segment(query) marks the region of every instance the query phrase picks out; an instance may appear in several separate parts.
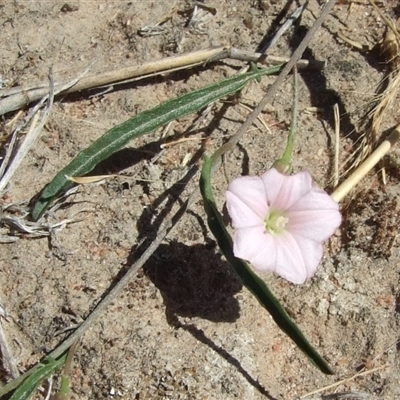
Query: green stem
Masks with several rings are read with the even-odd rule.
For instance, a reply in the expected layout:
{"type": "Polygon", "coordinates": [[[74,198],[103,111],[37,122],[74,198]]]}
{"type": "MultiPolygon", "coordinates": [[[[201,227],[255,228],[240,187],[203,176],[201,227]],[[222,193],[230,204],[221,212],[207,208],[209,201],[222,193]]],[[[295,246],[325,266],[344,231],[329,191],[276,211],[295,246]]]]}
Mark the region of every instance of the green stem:
{"type": "Polygon", "coordinates": [[[58,393],[51,397],[51,400],[69,400],[71,395],[70,386],[70,374],[73,360],[79,340],[79,338],[70,348],[68,352],[67,358],[64,366],[63,373],[61,379],[60,389],[58,393]]]}
{"type": "Polygon", "coordinates": [[[277,169],[280,173],[288,174],[292,172],[292,158],[294,147],[294,142],[297,125],[298,113],[298,75],[296,67],[293,68],[294,86],[293,104],[292,115],[292,119],[289,131],[286,147],[283,154],[281,158],[276,160],[272,166],[277,169]]]}

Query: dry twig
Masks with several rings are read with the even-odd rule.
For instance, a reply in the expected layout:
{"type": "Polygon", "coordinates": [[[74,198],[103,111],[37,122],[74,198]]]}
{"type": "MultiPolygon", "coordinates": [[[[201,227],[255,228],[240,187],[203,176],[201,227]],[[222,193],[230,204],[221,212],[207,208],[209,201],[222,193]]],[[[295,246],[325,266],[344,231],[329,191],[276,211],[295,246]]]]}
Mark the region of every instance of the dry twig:
{"type": "MultiPolygon", "coordinates": [[[[66,88],[64,83],[55,83],[54,88],[55,93],[71,93],[96,88],[113,85],[122,84],[169,72],[190,68],[209,62],[216,61],[227,58],[244,61],[250,61],[257,62],[263,54],[232,48],[219,47],[197,51],[182,55],[171,57],[141,65],[136,65],[85,77],[66,88]]],[[[19,87],[8,89],[4,89],[0,91],[0,115],[16,110],[38,100],[47,94],[49,90],[48,84],[39,84],[28,87],[19,87]]],[[[305,68],[309,67],[319,69],[324,68],[326,62],[310,62],[307,60],[298,60],[298,68],[305,68]]],[[[270,56],[261,61],[267,65],[274,65],[286,62],[286,58],[270,56]]]]}

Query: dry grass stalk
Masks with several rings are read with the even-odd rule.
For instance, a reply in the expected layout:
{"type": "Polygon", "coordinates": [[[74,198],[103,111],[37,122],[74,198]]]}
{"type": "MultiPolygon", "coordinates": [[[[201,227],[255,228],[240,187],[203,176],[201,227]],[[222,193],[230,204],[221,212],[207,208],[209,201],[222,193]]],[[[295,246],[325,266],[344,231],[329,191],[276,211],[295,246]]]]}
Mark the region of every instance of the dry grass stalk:
{"type": "MultiPolygon", "coordinates": [[[[368,0],[386,24],[386,31],[385,36],[380,44],[381,54],[386,56],[388,67],[388,71],[385,78],[381,82],[381,92],[374,97],[370,110],[363,119],[364,121],[365,131],[356,142],[357,149],[344,163],[347,167],[347,171],[341,175],[356,168],[367,159],[375,147],[379,138],[378,134],[381,130],[381,125],[387,113],[391,108],[397,97],[400,84],[400,69],[398,63],[400,54],[399,50],[400,36],[395,25],[389,18],[385,16],[377,6],[376,1],[368,0]]],[[[382,176],[385,177],[385,171],[382,167],[382,176]]]]}
{"type": "MultiPolygon", "coordinates": [[[[300,397],[300,399],[304,399],[315,394],[321,393],[324,391],[331,389],[336,388],[340,385],[348,382],[356,378],[368,375],[383,369],[390,366],[389,364],[385,364],[372,368],[366,369],[366,365],[358,372],[352,376],[311,392],[308,393],[300,397]]],[[[353,394],[353,397],[345,396],[340,396],[345,393],[333,393],[322,397],[327,400],[333,399],[337,400],[348,399],[350,400],[367,399],[371,397],[367,394],[356,392],[347,392],[344,394],[353,394]]],[[[375,356],[371,362],[375,362],[382,356],[399,343],[399,340],[395,340],[382,352],[375,356]]]]}
{"type": "Polygon", "coordinates": [[[308,397],[325,391],[331,389],[335,388],[359,377],[366,376],[383,369],[388,367],[390,366],[386,364],[364,371],[362,371],[356,374],[351,377],[341,380],[332,384],[316,390],[308,393],[300,397],[300,399],[304,399],[308,397]]]}
{"type": "MultiPolygon", "coordinates": [[[[55,233],[64,229],[66,225],[78,222],[83,220],[83,218],[71,218],[53,222],[37,222],[29,221],[28,218],[29,212],[27,211],[27,207],[11,204],[6,207],[3,214],[0,219],[1,224],[9,227],[15,233],[24,235],[24,237],[43,237],[50,236],[55,233]]],[[[50,211],[54,213],[54,210],[50,211]]],[[[86,211],[84,210],[80,212],[86,211]]]]}
{"type": "Polygon", "coordinates": [[[366,117],[370,119],[370,123],[362,140],[361,146],[362,150],[359,156],[360,162],[371,153],[376,144],[377,138],[377,134],[381,129],[381,124],[387,112],[390,108],[395,100],[400,86],[400,70],[397,65],[399,54],[399,48],[400,36],[394,23],[382,13],[373,0],[368,1],[374,8],[385,23],[387,30],[385,36],[380,45],[382,54],[386,56],[388,65],[388,73],[382,84],[386,85],[385,89],[375,98],[376,103],[366,117]]]}
{"type": "MultiPolygon", "coordinates": [[[[232,48],[220,47],[197,51],[178,56],[170,57],[141,65],[136,65],[89,76],[80,79],[72,85],[63,83],[55,83],[54,87],[55,93],[71,93],[89,89],[103,87],[117,84],[121,84],[165,73],[194,67],[209,62],[229,58],[244,61],[250,61],[257,62],[263,54],[232,48]]],[[[30,87],[19,87],[0,90],[0,115],[16,110],[31,103],[41,98],[47,94],[49,90],[48,84],[40,83],[30,87]]],[[[323,69],[326,62],[310,62],[307,60],[298,60],[298,68],[309,68],[323,69]]],[[[276,57],[271,56],[261,60],[265,65],[276,65],[281,63],[288,62],[288,58],[276,57]]]]}
{"type": "Polygon", "coordinates": [[[49,118],[53,104],[54,96],[76,84],[88,72],[89,68],[88,67],[81,75],[69,82],[59,87],[58,90],[55,90],[51,70],[50,73],[50,83],[46,93],[44,95],[39,103],[31,110],[27,116],[15,129],[4,159],[0,167],[0,194],[5,190],[7,185],[25,157],[37,139],[42,129],[49,118]],[[29,131],[28,132],[18,149],[16,151],[15,149],[18,133],[32,120],[29,131]],[[38,120],[38,114],[41,108],[47,100],[47,104],[42,117],[38,125],[36,125],[38,120]]]}

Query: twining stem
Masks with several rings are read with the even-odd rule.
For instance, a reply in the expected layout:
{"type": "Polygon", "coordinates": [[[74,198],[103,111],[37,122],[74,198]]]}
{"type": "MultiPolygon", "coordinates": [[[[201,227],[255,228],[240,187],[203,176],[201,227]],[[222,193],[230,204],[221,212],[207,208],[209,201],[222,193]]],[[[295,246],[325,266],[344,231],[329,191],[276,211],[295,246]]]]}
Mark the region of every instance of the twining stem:
{"type": "Polygon", "coordinates": [[[298,76],[297,69],[295,66],[293,69],[294,87],[293,92],[294,90],[293,100],[292,119],[289,131],[288,136],[286,147],[283,154],[281,158],[276,160],[273,164],[273,167],[277,169],[280,173],[289,174],[292,172],[292,158],[294,146],[294,142],[297,124],[298,110],[298,76]]]}
{"type": "Polygon", "coordinates": [[[67,358],[63,369],[63,373],[61,379],[61,383],[59,392],[52,396],[50,400],[69,400],[71,395],[70,390],[70,374],[73,360],[79,340],[79,338],[70,348],[68,352],[67,358]]]}

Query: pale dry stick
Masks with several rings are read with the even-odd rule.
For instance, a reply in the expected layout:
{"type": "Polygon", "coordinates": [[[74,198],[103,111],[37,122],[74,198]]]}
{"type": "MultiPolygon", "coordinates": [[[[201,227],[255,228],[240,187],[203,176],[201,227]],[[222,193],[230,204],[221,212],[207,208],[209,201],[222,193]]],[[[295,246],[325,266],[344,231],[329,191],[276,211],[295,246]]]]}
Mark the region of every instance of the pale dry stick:
{"type": "Polygon", "coordinates": [[[325,395],[323,399],[324,400],[366,400],[371,399],[371,395],[367,393],[361,392],[347,391],[349,392],[338,392],[330,394],[325,395]]]}
{"type": "Polygon", "coordinates": [[[336,387],[342,384],[346,383],[359,377],[365,376],[373,373],[383,369],[390,366],[390,364],[385,364],[378,367],[358,373],[349,378],[346,378],[332,384],[308,393],[300,397],[300,399],[304,399],[308,397],[336,387]]]}
{"type": "Polygon", "coordinates": [[[6,126],[13,126],[20,118],[23,114],[23,111],[21,110],[19,111],[15,114],[11,120],[7,121],[6,126]]]}
{"type": "MultiPolygon", "coordinates": [[[[29,129],[25,136],[25,139],[21,148],[23,147],[22,151],[17,152],[16,157],[12,161],[8,168],[4,174],[0,179],[0,193],[5,189],[8,183],[15,172],[18,168],[23,159],[26,155],[36,138],[44,124],[47,120],[49,113],[45,113],[42,118],[45,122],[40,124],[40,129],[36,129],[39,118],[38,112],[33,118],[30,125],[29,129]]],[[[14,139],[9,147],[12,148],[15,146],[15,141],[14,139]]],[[[9,160],[8,157],[3,162],[6,167],[9,160]]],[[[11,156],[12,150],[7,153],[11,156]]],[[[13,139],[17,137],[16,134],[13,139]]]]}
{"type": "Polygon", "coordinates": [[[45,400],[51,400],[52,391],[53,387],[53,376],[51,376],[47,379],[47,383],[46,394],[45,400]]]}
{"type": "Polygon", "coordinates": [[[346,36],[340,31],[339,31],[336,33],[337,37],[338,37],[346,43],[355,48],[361,51],[366,52],[371,50],[369,46],[367,45],[362,44],[356,41],[351,39],[346,36]]]}
{"type": "MultiPolygon", "coordinates": [[[[28,114],[21,123],[20,122],[14,130],[10,141],[3,161],[0,167],[0,186],[6,186],[1,182],[3,182],[4,174],[6,170],[9,166],[10,161],[14,153],[17,140],[19,132],[30,122],[35,118],[40,109],[47,100],[49,96],[44,96],[39,102],[28,114]]],[[[36,123],[31,123],[31,128],[35,127],[36,123]]]]}
{"type": "Polygon", "coordinates": [[[358,168],[342,183],[335,189],[331,195],[333,199],[339,202],[349,193],[351,189],[355,187],[365,176],[386,154],[399,139],[400,137],[400,125],[398,125],[390,134],[387,139],[383,141],[380,145],[358,168]]]}
{"type": "Polygon", "coordinates": [[[50,80],[49,93],[47,97],[47,104],[39,125],[37,127],[36,125],[39,118],[38,114],[34,115],[30,128],[13,159],[9,165],[6,164],[7,169],[4,174],[1,178],[0,183],[0,193],[4,190],[14,174],[20,165],[22,161],[29,151],[35,142],[48,119],[52,108],[54,97],[54,84],[50,71],[50,80]]]}
{"type": "MultiPolygon", "coordinates": [[[[15,128],[10,141],[7,149],[6,154],[2,163],[0,166],[0,180],[2,183],[5,170],[9,167],[9,163],[14,153],[14,149],[17,142],[17,138],[19,133],[35,116],[41,108],[48,98],[48,95],[46,95],[38,102],[32,110],[30,110],[28,114],[20,124],[15,128]]],[[[1,187],[3,185],[0,182],[1,187]]]]}
{"type": "MultiPolygon", "coordinates": [[[[184,55],[171,57],[141,65],[136,65],[106,72],[101,74],[92,75],[81,79],[71,87],[62,90],[63,94],[76,92],[84,90],[125,83],[179,70],[190,68],[201,65],[205,63],[228,58],[237,60],[257,62],[261,57],[261,53],[256,53],[233,48],[220,47],[192,52],[184,55]]],[[[45,96],[48,92],[48,84],[38,83],[37,85],[28,87],[20,87],[0,90],[0,115],[16,110],[31,103],[45,96]]],[[[323,69],[326,63],[321,61],[298,60],[298,68],[308,68],[323,69]]],[[[262,62],[267,65],[275,65],[287,62],[287,58],[269,56],[262,62]]],[[[55,83],[55,92],[60,93],[64,83],[55,83]]]]}
{"type": "MultiPolygon", "coordinates": [[[[234,48],[227,48],[224,52],[219,55],[216,59],[228,58],[241,61],[254,62],[260,62],[267,65],[276,65],[283,64],[289,62],[291,58],[276,56],[268,56],[264,59],[262,54],[257,52],[253,52],[234,48]]],[[[298,58],[296,65],[298,69],[302,69],[309,68],[315,70],[323,70],[326,66],[326,61],[299,59],[298,58]]]]}
{"type": "Polygon", "coordinates": [[[311,106],[303,109],[303,113],[304,112],[308,114],[311,114],[320,113],[324,112],[324,108],[315,106],[311,106]]]}
{"type": "Polygon", "coordinates": [[[333,183],[335,188],[338,185],[339,181],[339,154],[340,148],[339,150],[340,138],[340,122],[339,107],[337,103],[334,106],[334,110],[335,132],[335,143],[334,162],[334,166],[333,183]]]}
{"type": "Polygon", "coordinates": [[[22,129],[23,125],[24,124],[20,124],[13,132],[11,136],[11,140],[9,140],[8,147],[6,153],[0,166],[0,182],[2,178],[10,160],[12,156],[15,146],[16,145],[19,131],[22,129]]]}
{"type": "MultiPolygon", "coordinates": [[[[18,124],[13,131],[11,135],[11,139],[8,144],[6,152],[2,162],[0,166],[0,183],[2,179],[5,171],[8,166],[13,154],[14,154],[14,150],[16,145],[19,132],[32,120],[42,106],[46,100],[46,98],[43,98],[28,114],[23,121],[18,124]]],[[[18,120],[23,113],[21,109],[13,119],[9,121],[7,125],[11,125],[18,120]]],[[[30,125],[33,126],[33,124],[30,125]]]]}
{"type": "MultiPolygon", "coordinates": [[[[225,47],[218,47],[187,53],[182,55],[165,58],[140,65],[134,65],[88,76],[72,87],[63,93],[72,93],[77,91],[89,89],[97,87],[105,86],[124,81],[135,77],[144,76],[157,73],[164,73],[175,68],[184,66],[197,65],[203,63],[209,59],[225,52],[225,47]]],[[[8,89],[4,89],[0,91],[0,98],[5,96],[16,95],[20,95],[22,91],[28,94],[36,90],[47,90],[49,86],[45,83],[39,83],[28,87],[20,87],[8,89]]],[[[35,95],[34,101],[41,97],[35,95]]],[[[59,84],[54,85],[57,88],[59,84]]]]}
{"type": "MultiPolygon", "coordinates": [[[[369,1],[370,0],[349,0],[351,6],[353,4],[368,5],[369,1]]],[[[379,1],[375,1],[375,3],[382,4],[384,4],[384,0],[377,0],[379,1]]]]}
{"type": "Polygon", "coordinates": [[[164,128],[163,128],[161,133],[159,137],[159,140],[161,140],[165,138],[170,130],[172,125],[174,121],[169,122],[164,128]]]}
{"type": "Polygon", "coordinates": [[[68,176],[68,179],[75,183],[83,185],[84,184],[89,184],[96,183],[102,181],[106,179],[114,178],[125,177],[124,175],[114,174],[109,174],[107,175],[86,176],[68,176]]]}

